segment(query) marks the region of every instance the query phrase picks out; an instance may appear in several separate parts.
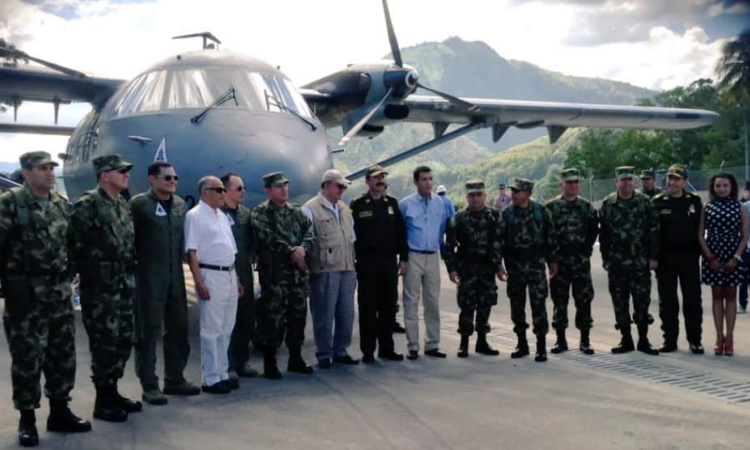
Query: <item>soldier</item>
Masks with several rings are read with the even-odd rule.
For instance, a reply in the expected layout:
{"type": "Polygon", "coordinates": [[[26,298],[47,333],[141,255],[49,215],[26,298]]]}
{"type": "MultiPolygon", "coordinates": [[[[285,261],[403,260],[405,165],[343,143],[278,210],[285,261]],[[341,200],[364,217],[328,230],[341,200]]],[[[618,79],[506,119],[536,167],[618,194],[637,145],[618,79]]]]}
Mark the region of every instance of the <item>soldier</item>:
{"type": "Polygon", "coordinates": [[[229,372],[230,380],[237,380],[238,376],[249,378],[257,377],[258,373],[248,362],[250,357],[249,346],[251,339],[255,338],[257,334],[255,312],[253,265],[255,257],[255,248],[252,229],[251,210],[244,205],[246,188],[243,179],[235,173],[229,173],[220,178],[226,190],[222,211],[227,215],[237,247],[237,253],[235,263],[240,282],[244,289],[243,295],[239,297],[235,324],[229,349],[229,372]]]}
{"type": "Polygon", "coordinates": [[[599,229],[597,212],[590,203],[578,195],[580,174],[577,169],[571,168],[561,172],[561,186],[563,193],[547,202],[545,206],[551,213],[557,234],[559,250],[558,273],[550,282],[551,297],[554,305],[552,325],[557,334],[557,342],[550,352],[557,354],[568,350],[565,330],[568,326],[568,315],[567,311],[571,286],[576,308],[575,323],[581,334],[579,349],[584,353],[590,355],[595,353],[590,343],[589,334],[593,324],[591,313],[591,303],[594,297],[594,291],[592,283],[590,260],[599,229]]]}
{"type": "Polygon", "coordinates": [[[312,375],[313,368],[306,364],[301,355],[307,311],[306,297],[309,268],[305,260],[306,255],[311,249],[313,240],[312,225],[297,205],[288,202],[289,194],[289,183],[282,172],[273,172],[264,176],[263,181],[268,199],[255,208],[252,215],[254,237],[257,244],[259,277],[262,294],[256,305],[259,318],[259,335],[264,347],[264,377],[279,380],[282,376],[277,366],[276,357],[277,349],[285,338],[289,352],[288,371],[312,375]]]}
{"type": "Polygon", "coordinates": [[[460,309],[458,333],[462,336],[458,357],[468,357],[469,337],[477,330],[476,353],[497,356],[499,352],[491,347],[486,340],[486,332],[492,306],[497,304],[497,287],[494,277],[504,278],[502,267],[501,243],[502,236],[499,232],[500,214],[496,209],[485,206],[486,198],[484,181],[478,180],[471,180],[465,183],[467,207],[455,214],[448,223],[444,258],[450,280],[458,286],[457,298],[460,309]]]}
{"type": "Polygon", "coordinates": [[[633,320],[637,326],[639,335],[638,350],[650,355],[658,355],[659,351],[651,346],[647,337],[648,325],[654,322],[648,311],[650,302],[651,280],[650,270],[656,270],[659,251],[659,222],[656,212],[647,196],[635,191],[633,182],[634,168],[629,166],[621,166],[616,169],[617,190],[604,199],[600,212],[600,247],[604,269],[608,272],[609,288],[613,303],[616,321],[615,327],[620,330],[622,337],[620,344],[612,349],[612,353],[625,353],[635,350],[630,328],[629,297],[633,298],[633,320]]]}
{"type": "MultiPolygon", "coordinates": [[[[537,349],[534,361],[543,362],[547,360],[545,339],[549,327],[545,303],[548,293],[548,283],[544,272],[546,261],[551,279],[556,276],[558,251],[555,229],[550,212],[542,205],[530,199],[534,183],[525,179],[516,179],[511,189],[513,204],[503,211],[500,229],[508,281],[507,291],[511,307],[511,318],[514,324],[514,331],[518,337],[518,345],[510,357],[519,358],[530,354],[526,335],[525,296],[528,289],[533,321],[533,331],[537,338],[537,349]]],[[[506,278],[504,273],[500,280],[506,278]]]]}
{"type": "Polygon", "coordinates": [[[126,202],[120,193],[128,188],[129,173],[133,166],[117,154],[95,157],[93,164],[97,175],[98,187],[85,193],[75,204],[71,220],[76,239],[74,258],[80,275],[81,305],[84,326],[88,334],[91,359],[92,379],[97,391],[94,410],[94,417],[105,421],[122,422],[127,420],[128,414],[140,411],[142,407],[140,402],[129,400],[119,394],[117,384],[122,377],[133,345],[134,331],[134,289],[135,285],[134,264],[135,259],[134,230],[131,214],[126,202]]]}
{"type": "Polygon", "coordinates": [[[687,171],[684,166],[675,164],[669,167],[667,174],[667,192],[656,195],[652,201],[658,213],[660,225],[660,249],[657,279],[660,302],[659,309],[664,337],[664,344],[660,351],[665,353],[677,350],[677,341],[679,333],[679,305],[677,293],[677,284],[678,278],[682,289],[683,309],[687,339],[691,352],[695,354],[703,354],[704,350],[701,344],[702,324],[702,308],[700,278],[700,258],[699,229],[702,204],[700,197],[684,190],[687,180],[687,171]]]}
{"type": "Polygon", "coordinates": [[[498,195],[495,199],[493,203],[493,207],[497,209],[501,214],[512,202],[511,197],[507,195],[506,190],[506,184],[502,182],[498,184],[498,195]]]}
{"type": "Polygon", "coordinates": [[[129,204],[134,223],[137,266],[137,299],[136,316],[138,343],[135,348],[136,362],[136,372],[143,388],[142,399],[151,405],[163,405],[169,403],[164,393],[171,395],[200,395],[200,389],[185,380],[183,373],[189,357],[187,297],[182,262],[184,239],[183,226],[187,209],[184,200],[175,194],[178,180],[174,167],[165,162],[155,162],[149,166],[147,173],[151,189],[132,198],[129,204]],[[162,336],[162,327],[165,377],[163,394],[159,387],[159,381],[156,372],[156,350],[158,338],[162,336]]]}
{"type": "Polygon", "coordinates": [[[21,446],[28,447],[39,445],[38,433],[35,424],[35,409],[39,408],[41,396],[40,377],[43,371],[45,378],[45,394],[49,398],[50,408],[47,429],[52,432],[86,432],[91,430],[91,424],[73,414],[68,407],[69,395],[74,386],[76,369],[75,324],[70,297],[71,271],[68,266],[68,252],[74,240],[69,222],[69,206],[67,201],[53,190],[55,183],[54,167],[59,165],[45,152],[28,152],[19,157],[25,186],[13,188],[0,196],[0,277],[5,290],[4,328],[11,356],[11,369],[14,407],[21,413],[17,437],[21,446]]]}
{"type": "Polygon", "coordinates": [[[350,206],[353,215],[356,238],[355,245],[359,311],[360,343],[364,363],[373,363],[376,346],[379,358],[394,361],[403,361],[403,355],[394,351],[393,333],[398,295],[398,276],[405,272],[408,258],[405,224],[397,200],[385,194],[387,173],[381,166],[375,165],[367,170],[365,178],[369,191],[351,202],[350,206]]]}
{"type": "Polygon", "coordinates": [[[645,195],[650,199],[653,199],[656,195],[662,193],[661,189],[655,186],[655,174],[653,170],[643,170],[640,177],[642,182],[642,186],[641,193],[645,195]]]}

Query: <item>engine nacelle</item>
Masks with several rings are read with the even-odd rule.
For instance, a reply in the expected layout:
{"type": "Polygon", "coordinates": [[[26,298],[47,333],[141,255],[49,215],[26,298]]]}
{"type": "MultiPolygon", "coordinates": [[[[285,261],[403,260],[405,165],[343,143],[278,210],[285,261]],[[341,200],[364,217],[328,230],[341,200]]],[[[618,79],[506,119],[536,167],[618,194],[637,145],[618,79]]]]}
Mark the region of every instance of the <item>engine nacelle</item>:
{"type": "MultiPolygon", "coordinates": [[[[409,107],[399,104],[387,104],[381,106],[374,114],[361,130],[357,134],[357,136],[374,136],[383,131],[384,126],[401,121],[408,117],[409,113],[409,107]]],[[[369,110],[366,106],[354,112],[348,116],[341,122],[344,135],[365,116],[369,110]]]]}

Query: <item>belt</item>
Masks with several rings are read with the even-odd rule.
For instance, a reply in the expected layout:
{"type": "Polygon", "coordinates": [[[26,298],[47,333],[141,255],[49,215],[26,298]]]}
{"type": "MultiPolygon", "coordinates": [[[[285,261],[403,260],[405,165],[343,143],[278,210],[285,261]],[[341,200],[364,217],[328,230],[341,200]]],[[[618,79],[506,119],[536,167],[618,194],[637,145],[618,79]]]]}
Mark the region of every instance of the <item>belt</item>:
{"type": "Polygon", "coordinates": [[[233,264],[230,266],[220,266],[207,264],[199,263],[199,267],[204,269],[218,271],[223,271],[228,272],[234,270],[235,265],[233,264]]]}
{"type": "Polygon", "coordinates": [[[417,250],[410,249],[409,251],[411,252],[428,255],[436,254],[438,252],[436,251],[417,250]]]}

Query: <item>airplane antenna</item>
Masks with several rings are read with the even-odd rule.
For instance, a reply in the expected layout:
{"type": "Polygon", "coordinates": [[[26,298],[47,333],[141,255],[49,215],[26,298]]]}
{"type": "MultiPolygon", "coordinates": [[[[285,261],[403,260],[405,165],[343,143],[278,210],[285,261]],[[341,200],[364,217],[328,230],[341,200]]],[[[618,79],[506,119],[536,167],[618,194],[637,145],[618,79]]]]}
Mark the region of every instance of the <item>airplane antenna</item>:
{"type": "Polygon", "coordinates": [[[211,49],[215,48],[218,49],[218,44],[221,44],[221,41],[217,38],[210,32],[201,32],[203,33],[198,33],[182,35],[173,37],[172,39],[182,39],[187,38],[202,37],[203,41],[203,49],[211,49]],[[214,44],[209,44],[208,42],[209,40],[215,43],[216,45],[214,48],[214,44]]]}

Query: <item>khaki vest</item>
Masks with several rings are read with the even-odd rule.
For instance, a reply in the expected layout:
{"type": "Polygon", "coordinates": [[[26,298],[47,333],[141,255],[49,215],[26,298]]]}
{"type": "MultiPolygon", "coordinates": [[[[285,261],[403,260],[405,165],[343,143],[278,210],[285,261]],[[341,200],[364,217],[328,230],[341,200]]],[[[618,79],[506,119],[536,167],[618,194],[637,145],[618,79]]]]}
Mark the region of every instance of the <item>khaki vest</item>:
{"type": "Polygon", "coordinates": [[[353,220],[351,211],[343,202],[339,201],[338,206],[341,220],[340,224],[332,211],[322,205],[320,193],[304,205],[313,212],[313,225],[315,237],[310,254],[310,269],[312,273],[318,273],[344,271],[355,271],[354,262],[355,258],[353,238],[353,220]]]}

